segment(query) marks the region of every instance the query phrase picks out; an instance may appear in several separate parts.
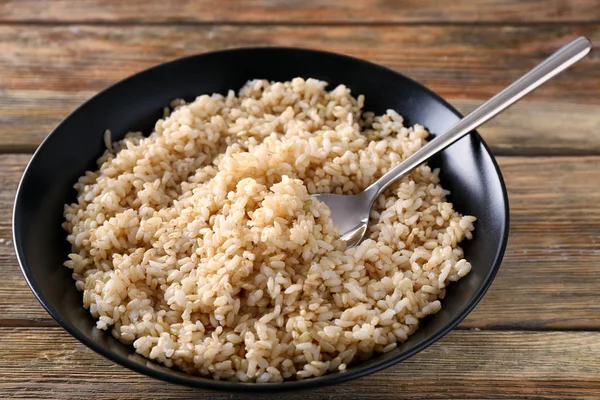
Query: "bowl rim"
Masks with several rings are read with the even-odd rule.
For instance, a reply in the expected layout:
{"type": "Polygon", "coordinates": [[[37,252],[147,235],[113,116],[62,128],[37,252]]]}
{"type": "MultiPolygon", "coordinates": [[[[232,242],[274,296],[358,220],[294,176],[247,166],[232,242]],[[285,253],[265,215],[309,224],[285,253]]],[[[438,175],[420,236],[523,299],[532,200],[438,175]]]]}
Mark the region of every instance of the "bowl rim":
{"type": "MultiPolygon", "coordinates": [[[[37,155],[49,139],[75,114],[86,105],[107,92],[115,90],[126,82],[135,79],[154,70],[187,62],[191,59],[224,53],[263,51],[301,52],[340,58],[350,62],[366,64],[376,70],[391,72],[409,81],[445,107],[459,118],[463,117],[456,109],[440,96],[422,84],[392,69],[372,62],[347,55],[328,51],[297,47],[275,46],[254,46],[222,49],[189,55],[155,65],[135,73],[106,87],[71,111],[44,139],[33,153],[23,173],[18,185],[13,206],[12,227],[12,238],[17,260],[23,275],[35,297],[49,314],[55,319],[62,328],[87,347],[111,361],[136,372],[157,379],[190,387],[217,390],[227,392],[280,392],[294,390],[311,389],[340,383],[359,378],[382,370],[407,359],[428,347],[443,337],[459,324],[473,309],[480,301],[491,285],[500,267],[508,242],[510,219],[507,189],[497,161],[487,144],[477,132],[473,131],[470,135],[474,135],[484,148],[491,160],[502,190],[503,211],[504,215],[502,240],[494,258],[493,265],[474,296],[444,327],[413,348],[394,357],[369,366],[356,365],[343,372],[336,372],[306,379],[264,384],[220,381],[204,376],[188,374],[178,370],[168,372],[146,366],[110,351],[87,337],[77,329],[56,310],[42,294],[32,275],[21,250],[22,246],[17,234],[20,213],[19,208],[22,196],[22,186],[37,155]]],[[[168,368],[149,359],[147,361],[168,368]]]]}

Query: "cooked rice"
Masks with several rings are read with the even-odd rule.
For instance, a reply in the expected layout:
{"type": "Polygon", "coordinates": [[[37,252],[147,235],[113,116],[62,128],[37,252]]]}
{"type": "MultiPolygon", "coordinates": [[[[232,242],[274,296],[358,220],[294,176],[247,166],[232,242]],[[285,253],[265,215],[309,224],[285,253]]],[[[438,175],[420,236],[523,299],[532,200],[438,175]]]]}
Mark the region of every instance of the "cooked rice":
{"type": "Polygon", "coordinates": [[[440,186],[438,172],[424,165],[377,197],[366,238],[358,247],[346,250],[324,204],[311,199],[310,193],[358,193],[425,143],[428,133],[422,126],[404,127],[402,117],[390,109],[382,117],[362,112],[364,97],[354,98],[344,85],[326,92],[326,82],[297,78],[286,83],[252,80],[236,93],[203,95],[191,103],[174,102],[149,137],[130,132],[121,142],[107,143],[107,150],[98,161],[99,171],[86,173],[76,184],[77,202],[64,207],[65,225],[73,251],[64,265],[72,269],[77,288],[83,292],[83,304],[97,320],[98,329],[110,329],[116,338],[135,347],[137,353],[170,367],[223,380],[267,382],[306,378],[346,369],[347,365],[393,349],[417,329],[420,319],[440,310],[446,286],[469,273],[471,267],[458,243],[472,236],[474,217],[459,215],[444,198],[449,193],[440,186]]]}

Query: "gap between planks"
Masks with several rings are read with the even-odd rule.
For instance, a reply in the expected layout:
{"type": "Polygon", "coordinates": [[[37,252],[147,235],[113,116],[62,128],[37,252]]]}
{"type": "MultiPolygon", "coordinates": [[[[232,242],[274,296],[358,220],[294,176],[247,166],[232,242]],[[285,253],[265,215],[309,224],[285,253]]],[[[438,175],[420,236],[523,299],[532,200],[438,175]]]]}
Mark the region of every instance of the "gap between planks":
{"type": "Polygon", "coordinates": [[[229,26],[236,27],[240,26],[259,27],[342,27],[432,27],[497,27],[510,26],[531,27],[562,26],[566,23],[576,25],[600,25],[600,20],[539,21],[520,21],[516,20],[496,21],[443,21],[429,20],[401,22],[358,21],[354,22],[334,21],[296,21],[244,20],[236,21],[222,20],[200,21],[184,21],[170,22],[152,21],[142,22],[133,19],[116,21],[98,20],[46,20],[25,19],[17,21],[6,21],[0,20],[0,26],[32,26],[55,27],[83,26],[108,27],[174,27],[179,26],[196,27],[225,27],[229,26]]]}

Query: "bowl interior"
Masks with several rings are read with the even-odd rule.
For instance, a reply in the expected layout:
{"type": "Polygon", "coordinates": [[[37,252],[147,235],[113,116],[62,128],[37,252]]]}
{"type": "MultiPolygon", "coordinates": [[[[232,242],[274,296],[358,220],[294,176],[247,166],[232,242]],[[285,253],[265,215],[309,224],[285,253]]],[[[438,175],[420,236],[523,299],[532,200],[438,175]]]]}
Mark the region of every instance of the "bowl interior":
{"type": "Polygon", "coordinates": [[[421,350],[446,333],[466,316],[484,294],[499,267],[506,243],[508,230],[508,204],[502,177],[488,148],[476,132],[467,136],[430,161],[431,166],[440,167],[443,187],[452,192],[450,200],[458,211],[478,217],[474,239],[463,243],[466,257],[472,264],[472,273],[450,286],[441,311],[422,322],[420,329],[392,352],[374,357],[343,372],[306,380],[263,385],[226,383],[189,375],[164,367],[135,354],[132,347],[121,344],[108,333],[96,329],[92,318],[82,306],[81,294],[76,290],[69,271],[62,266],[69,250],[65,231],[61,229],[63,205],[73,200],[75,195],[72,185],[85,170],[96,169],[95,161],[103,151],[103,132],[109,128],[116,140],[132,129],[150,133],[156,120],[161,117],[163,107],[176,98],[194,99],[197,95],[239,89],[248,79],[288,80],[297,76],[318,78],[330,82],[330,89],[343,82],[356,95],[366,95],[366,110],[382,113],[390,107],[403,115],[407,124],[422,123],[433,135],[442,133],[459,119],[459,114],[440,98],[419,84],[391,70],[363,61],[331,53],[287,48],[259,48],[221,51],[185,58],[147,70],[112,86],[78,108],[51,133],[35,154],[23,177],[16,200],[14,214],[14,240],[19,260],[25,276],[40,302],[61,325],[83,343],[116,362],[151,376],[193,386],[230,390],[276,390],[309,387],[343,381],[378,370],[408,357],[421,350]]]}

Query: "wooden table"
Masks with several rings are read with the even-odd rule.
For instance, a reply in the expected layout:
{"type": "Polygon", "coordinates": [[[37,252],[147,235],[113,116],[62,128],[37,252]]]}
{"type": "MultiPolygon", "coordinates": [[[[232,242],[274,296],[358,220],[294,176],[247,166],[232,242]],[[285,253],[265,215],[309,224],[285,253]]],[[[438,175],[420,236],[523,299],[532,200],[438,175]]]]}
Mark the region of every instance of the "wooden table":
{"type": "MultiPolygon", "coordinates": [[[[38,304],[20,273],[11,242],[11,209],[17,183],[29,157],[46,134],[78,104],[112,83],[149,66],[178,57],[226,47],[277,45],[324,49],[360,57],[391,67],[429,86],[466,113],[575,36],[585,35],[600,45],[600,0],[456,0],[450,3],[433,0],[350,0],[320,1],[253,0],[245,1],[89,0],[74,2],[63,0],[3,0],[0,7],[0,398],[206,398],[229,399],[231,395],[189,389],[150,379],[107,361],[64,332],[38,304]]],[[[508,250],[494,284],[482,302],[460,326],[437,343],[407,361],[370,376],[344,384],[289,396],[285,398],[323,397],[328,398],[402,397],[409,398],[600,398],[600,88],[600,52],[593,52],[589,57],[480,130],[498,158],[509,190],[512,224],[508,250]]]]}

